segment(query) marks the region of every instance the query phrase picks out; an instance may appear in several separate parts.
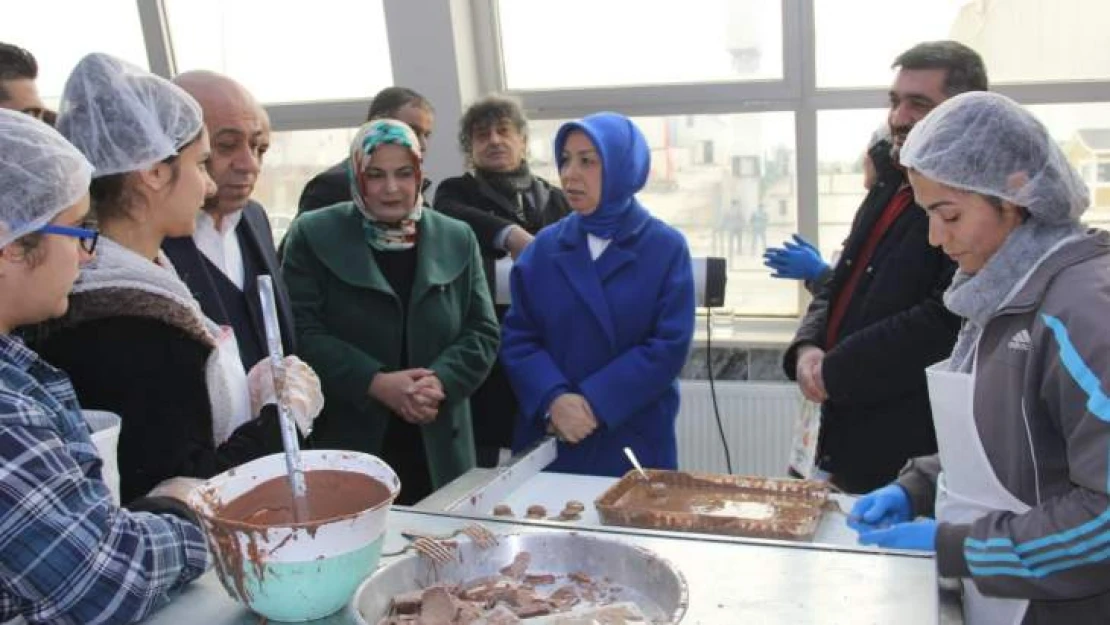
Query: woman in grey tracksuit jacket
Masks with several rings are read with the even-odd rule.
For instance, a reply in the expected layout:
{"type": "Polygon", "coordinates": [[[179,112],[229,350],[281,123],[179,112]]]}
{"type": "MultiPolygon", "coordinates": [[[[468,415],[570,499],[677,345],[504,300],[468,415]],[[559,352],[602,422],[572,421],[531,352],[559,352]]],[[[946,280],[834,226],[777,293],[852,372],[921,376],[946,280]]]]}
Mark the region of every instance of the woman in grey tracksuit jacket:
{"type": "MultiPolygon", "coordinates": [[[[1110,623],[1110,436],[1110,333],[1110,232],[1092,231],[1072,240],[1038,264],[1021,290],[983,327],[976,361],[974,403],[975,424],[992,467],[1004,486],[1032,509],[1022,515],[1003,510],[989,513],[970,524],[939,523],[936,542],[939,575],[972,579],[983,595],[1031,599],[1024,623],[1110,623]]],[[[914,515],[933,516],[940,461],[936,455],[913,460],[897,481],[909,494],[914,515]]]]}
{"type": "Polygon", "coordinates": [[[927,369],[939,454],[911,461],[894,484],[879,489],[858,501],[851,516],[863,543],[887,547],[935,550],[939,575],[962,580],[965,619],[969,625],[1110,623],[1110,388],[1110,233],[1085,229],[1078,220],[1089,203],[1089,192],[1045,128],[1018,104],[998,94],[974,93],[948,99],[914,128],[902,149],[901,161],[930,220],[930,241],[955,259],[960,267],[944,297],[945,306],[965,320],[950,358],[927,369]]]}

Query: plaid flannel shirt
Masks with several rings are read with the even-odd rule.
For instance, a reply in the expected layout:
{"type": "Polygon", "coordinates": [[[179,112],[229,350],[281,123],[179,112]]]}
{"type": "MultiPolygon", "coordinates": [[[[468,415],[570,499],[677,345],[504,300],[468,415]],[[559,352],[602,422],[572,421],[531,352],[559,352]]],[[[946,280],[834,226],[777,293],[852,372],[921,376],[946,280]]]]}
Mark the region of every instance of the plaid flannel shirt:
{"type": "Polygon", "coordinates": [[[168,592],[200,576],[207,568],[208,552],[202,532],[194,524],[173,516],[131,512],[114,506],[100,472],[102,464],[77,404],[75,392],[67,377],[13,337],[0,334],[0,622],[20,615],[30,623],[132,623],[168,601],[168,592]]]}

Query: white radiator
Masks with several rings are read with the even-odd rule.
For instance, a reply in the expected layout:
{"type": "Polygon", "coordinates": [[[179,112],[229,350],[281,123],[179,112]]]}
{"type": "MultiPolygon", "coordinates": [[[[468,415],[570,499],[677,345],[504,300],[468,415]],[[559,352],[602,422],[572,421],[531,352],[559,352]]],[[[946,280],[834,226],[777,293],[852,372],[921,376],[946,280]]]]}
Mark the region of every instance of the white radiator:
{"type": "MultiPolygon", "coordinates": [[[[796,384],[790,383],[728,381],[714,383],[721,419],[730,450],[734,474],[777,477],[786,475],[793,425],[801,407],[801,395],[796,384]]],[[[727,473],[724,453],[714,412],[708,381],[684,381],[680,382],[681,402],[677,423],[678,461],[681,470],[720,473],[727,473]]]]}

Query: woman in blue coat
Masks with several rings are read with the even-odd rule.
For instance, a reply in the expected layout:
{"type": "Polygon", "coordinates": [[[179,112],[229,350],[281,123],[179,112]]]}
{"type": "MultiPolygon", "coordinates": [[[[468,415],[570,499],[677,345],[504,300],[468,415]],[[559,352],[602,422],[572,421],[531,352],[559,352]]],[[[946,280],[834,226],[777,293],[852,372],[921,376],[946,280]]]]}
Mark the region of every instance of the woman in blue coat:
{"type": "Polygon", "coordinates": [[[672,469],[677,465],[675,421],[679,406],[678,375],[687,357],[694,329],[694,287],[689,251],[682,234],[649,214],[633,195],[643,188],[650,171],[650,151],[642,132],[626,117],[613,113],[598,113],[561,126],[554,142],[561,182],[574,213],[540,232],[516,263],[512,273],[512,305],[504,321],[502,357],[521,406],[513,450],[522,449],[549,432],[560,438],[558,459],[548,469],[568,473],[620,476],[629,468],[621,447],[631,446],[645,466],[672,469]]]}

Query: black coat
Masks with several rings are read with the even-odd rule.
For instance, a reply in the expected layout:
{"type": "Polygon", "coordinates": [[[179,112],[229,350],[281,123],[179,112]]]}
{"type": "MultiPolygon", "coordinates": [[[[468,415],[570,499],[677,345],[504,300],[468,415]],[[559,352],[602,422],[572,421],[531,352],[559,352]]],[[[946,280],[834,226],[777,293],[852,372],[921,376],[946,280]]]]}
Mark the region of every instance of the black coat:
{"type": "MultiPolygon", "coordinates": [[[[290,301],[281,274],[269,221],[265,211],[258,202],[250,201],[243,210],[242,218],[237,227],[242,255],[250,255],[251,263],[244,262],[244,266],[254,265],[259,269],[256,275],[247,275],[244,286],[256,342],[265,351],[266,341],[265,332],[256,280],[258,274],[273,276],[276,306],[285,354],[292,354],[296,352],[295,332],[290,301]]],[[[227,308],[222,300],[210,267],[206,264],[204,256],[191,236],[164,240],[162,248],[173,264],[179,276],[199,302],[205,315],[218,324],[229,325],[231,321],[227,308]]],[[[244,369],[249,370],[261,357],[243,356],[244,369]]],[[[240,339],[241,354],[247,349],[248,341],[240,339]]]]}
{"type": "Polygon", "coordinates": [[[928,244],[928,217],[916,203],[904,209],[879,242],[843,317],[836,346],[827,349],[827,325],[832,305],[846,285],[854,263],[880,215],[907,178],[880,154],[890,146],[883,142],[876,147],[879,178],[858,210],[842,254],[829,281],[818,290],[784,359],[785,374],[794,380],[798,348],[811,344],[826,350],[822,373],[829,399],[822,405],[822,423],[817,455],[819,466],[833,474],[839,487],[862,493],[890,482],[909,458],[936,452],[937,448],[923,369],[949,356],[959,330],[959,319],[944,307],[942,299],[956,266],[941,250],[928,244]]]}
{"type": "Polygon", "coordinates": [[[516,212],[514,202],[498,192],[491,185],[468,172],[462,176],[445,179],[438,185],[433,205],[436,210],[467,223],[472,228],[479,242],[488,284],[495,295],[495,278],[494,267],[497,260],[507,254],[495,246],[495,238],[506,226],[517,225],[534,235],[542,228],[556,222],[571,212],[563,191],[536,176],[531,191],[539,209],[522,220],[516,212]]]}
{"type": "MultiPolygon", "coordinates": [[[[467,223],[473,230],[478,240],[488,284],[491,290],[491,299],[496,303],[495,261],[507,254],[494,246],[494,239],[505,226],[518,225],[534,235],[542,228],[558,221],[570,213],[570,208],[562,191],[540,178],[535,177],[531,191],[537,210],[521,219],[514,209],[514,202],[499,193],[492,186],[469,173],[462,176],[445,179],[439,183],[433,204],[436,210],[467,223]]],[[[489,450],[511,446],[516,413],[518,409],[516,398],[499,359],[487,379],[470,399],[480,466],[490,464],[489,450]]],[[[503,319],[507,306],[496,306],[499,320],[503,319]]]]}
{"type": "Polygon", "coordinates": [[[242,425],[218,448],[213,442],[212,414],[205,374],[206,362],[213,347],[197,330],[182,326],[179,305],[147,293],[120,290],[116,293],[71,294],[71,309],[62,325],[40,336],[33,346],[46,360],[69,375],[82,408],[112,411],[123,419],[117,453],[123,504],[142,496],[164,479],[178,476],[207,478],[245,462],[282,449],[277,412],[272,405],[264,408],[260,417],[242,425]]]}
{"type": "Polygon", "coordinates": [[[301,194],[298,205],[298,215],[306,212],[351,200],[351,195],[348,171],[349,165],[349,159],[345,159],[313,177],[306,185],[301,194]]]}

